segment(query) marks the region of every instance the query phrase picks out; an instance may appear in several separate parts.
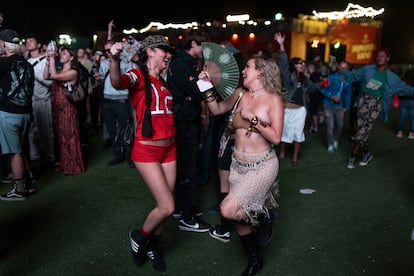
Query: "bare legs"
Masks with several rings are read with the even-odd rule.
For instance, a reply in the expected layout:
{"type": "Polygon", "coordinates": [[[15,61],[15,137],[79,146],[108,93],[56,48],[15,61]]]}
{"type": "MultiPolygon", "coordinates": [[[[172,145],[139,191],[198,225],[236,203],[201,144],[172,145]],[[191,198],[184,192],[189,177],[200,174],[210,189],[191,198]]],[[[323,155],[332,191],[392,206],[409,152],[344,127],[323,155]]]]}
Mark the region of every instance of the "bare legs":
{"type": "MultiPolygon", "coordinates": [[[[298,166],[299,159],[298,159],[300,151],[301,143],[293,141],[293,149],[292,164],[296,166],[297,164],[298,166]]],[[[280,145],[279,159],[284,159],[285,157],[286,147],[286,143],[281,142],[280,145]]]]}
{"type": "Polygon", "coordinates": [[[173,189],[174,189],[176,174],[176,161],[162,164],[156,163],[150,163],[134,162],[140,174],[143,178],[148,188],[152,194],[156,202],[156,206],[148,214],[143,225],[144,230],[149,233],[152,232],[157,235],[161,234],[164,225],[164,221],[173,213],[175,207],[174,202],[173,189]]]}

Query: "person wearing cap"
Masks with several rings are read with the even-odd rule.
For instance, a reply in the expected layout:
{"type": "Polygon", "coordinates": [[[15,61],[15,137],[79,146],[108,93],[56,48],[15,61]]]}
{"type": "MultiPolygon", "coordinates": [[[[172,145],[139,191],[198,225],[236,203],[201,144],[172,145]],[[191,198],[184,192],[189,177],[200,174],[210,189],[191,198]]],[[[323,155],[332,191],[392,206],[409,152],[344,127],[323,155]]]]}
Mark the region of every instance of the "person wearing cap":
{"type": "Polygon", "coordinates": [[[0,141],[2,154],[8,155],[10,159],[14,185],[13,189],[9,192],[0,196],[0,200],[13,201],[25,200],[27,195],[26,191],[25,174],[28,166],[23,147],[29,130],[32,110],[32,98],[34,86],[34,71],[32,66],[20,53],[20,38],[16,31],[9,29],[5,29],[0,32],[0,47],[4,53],[0,60],[0,141]]]}
{"type": "Polygon", "coordinates": [[[173,107],[174,119],[177,131],[176,137],[177,147],[177,183],[175,192],[176,208],[175,212],[173,216],[179,219],[178,226],[180,230],[200,233],[209,231],[211,225],[200,219],[200,198],[198,189],[199,179],[199,165],[198,167],[200,136],[201,132],[202,102],[204,100],[196,83],[197,82],[203,55],[202,42],[207,40],[207,37],[201,32],[197,30],[189,30],[185,35],[183,41],[183,49],[174,56],[170,64],[168,72],[168,86],[173,97],[173,107]]]}
{"type": "Polygon", "coordinates": [[[125,45],[119,41],[110,48],[112,59],[110,63],[110,81],[115,89],[128,89],[131,102],[135,111],[137,126],[131,156],[137,170],[155,199],[156,205],[147,215],[140,229],[134,229],[129,233],[132,257],[137,265],[143,265],[146,255],[152,260],[154,268],[158,271],[166,271],[166,266],[159,245],[162,233],[167,219],[174,212],[174,200],[173,193],[176,176],[176,150],[175,135],[176,131],[172,111],[172,97],[164,80],[161,76],[161,72],[168,66],[169,60],[168,52],[173,52],[172,48],[164,37],[160,35],[151,35],[142,40],[139,51],[138,67],[121,74],[120,63],[120,55],[125,45]]]}

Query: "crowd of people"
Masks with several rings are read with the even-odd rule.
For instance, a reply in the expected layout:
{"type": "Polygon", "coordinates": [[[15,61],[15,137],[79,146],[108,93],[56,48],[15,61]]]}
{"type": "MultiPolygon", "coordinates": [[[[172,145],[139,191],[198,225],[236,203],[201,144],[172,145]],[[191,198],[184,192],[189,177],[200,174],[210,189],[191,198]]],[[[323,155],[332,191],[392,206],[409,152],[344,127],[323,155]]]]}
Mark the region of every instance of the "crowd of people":
{"type": "Polygon", "coordinates": [[[362,149],[361,166],[366,166],[374,157],[368,149],[368,139],[375,121],[380,115],[387,122],[392,96],[397,93],[401,99],[401,116],[396,136],[402,138],[405,116],[410,113],[409,138],[414,138],[414,122],[412,102],[414,91],[409,73],[402,79],[389,69],[390,54],[387,49],[379,49],[374,63],[352,69],[346,60],[339,60],[330,66],[296,57],[289,57],[284,44],[285,36],[279,32],[274,35],[274,42],[280,50],[274,55],[263,49],[251,56],[246,56],[227,41],[221,44],[237,61],[240,73],[240,82],[228,97],[221,96],[215,88],[202,89],[196,81],[212,82],[210,74],[204,67],[203,43],[211,39],[199,30],[186,31],[181,49],[174,47],[161,35],[149,35],[139,41],[131,37],[125,42],[117,42],[112,35],[114,20],[108,23],[108,37],[102,49],[93,51],[88,48],[73,49],[46,43],[35,34],[28,34],[24,38],[12,29],[0,29],[0,144],[2,152],[1,169],[4,181],[14,186],[9,192],[0,196],[1,200],[20,201],[37,192],[36,179],[31,166],[39,162],[67,175],[79,175],[87,171],[84,149],[91,131],[102,128],[102,144],[111,147],[113,158],[106,163],[112,167],[127,161],[129,168],[135,168],[154,198],[155,204],[138,227],[130,231],[129,236],[132,258],[139,267],[149,258],[156,271],[167,270],[160,243],[167,219],[172,216],[177,219],[178,230],[200,233],[208,232],[211,237],[221,242],[229,243],[233,225],[248,256],[248,264],[240,275],[255,275],[264,265],[259,248],[270,242],[277,213],[279,159],[285,158],[289,147],[293,148],[292,165],[298,169],[301,145],[306,139],[305,125],[310,125],[309,135],[319,132],[321,113],[326,125],[326,148],[328,154],[335,154],[342,140],[345,114],[355,106],[357,111],[356,129],[351,138],[352,147],[346,167],[353,170],[358,152],[362,149]],[[199,185],[207,183],[209,176],[215,176],[218,203],[210,209],[219,213],[221,224],[213,226],[204,221],[199,185]],[[82,88],[86,96],[78,102],[73,102],[68,95],[82,88]],[[359,83],[358,96],[353,100],[354,83],[359,83]],[[208,154],[201,154],[200,145],[204,143],[208,154]]]}

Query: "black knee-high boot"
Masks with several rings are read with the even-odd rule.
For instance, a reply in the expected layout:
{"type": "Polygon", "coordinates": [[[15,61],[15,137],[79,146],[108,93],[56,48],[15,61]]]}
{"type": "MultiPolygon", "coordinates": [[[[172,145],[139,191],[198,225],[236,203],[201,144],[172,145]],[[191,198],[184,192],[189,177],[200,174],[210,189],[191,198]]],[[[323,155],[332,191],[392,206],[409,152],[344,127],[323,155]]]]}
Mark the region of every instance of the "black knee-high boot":
{"type": "Polygon", "coordinates": [[[277,219],[277,214],[273,210],[269,210],[269,215],[268,217],[263,213],[259,215],[259,227],[257,233],[257,240],[259,245],[261,246],[265,245],[271,241],[273,234],[273,226],[275,222],[277,219]]]}
{"type": "Polygon", "coordinates": [[[240,236],[241,241],[248,254],[249,258],[249,262],[247,268],[242,272],[241,276],[253,276],[261,269],[263,265],[263,261],[262,260],[258,254],[258,248],[254,232],[252,232],[246,235],[240,236]]]}

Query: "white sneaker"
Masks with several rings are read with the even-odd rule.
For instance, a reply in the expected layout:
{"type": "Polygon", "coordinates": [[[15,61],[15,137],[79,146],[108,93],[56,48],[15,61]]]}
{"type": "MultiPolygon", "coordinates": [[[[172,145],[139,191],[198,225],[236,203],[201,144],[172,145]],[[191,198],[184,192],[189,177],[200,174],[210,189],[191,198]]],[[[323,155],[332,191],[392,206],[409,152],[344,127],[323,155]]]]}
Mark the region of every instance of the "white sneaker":
{"type": "Polygon", "coordinates": [[[348,170],[349,169],[354,169],[355,167],[355,158],[351,157],[349,157],[347,165],[348,170]]]}
{"type": "Polygon", "coordinates": [[[368,163],[372,160],[373,156],[373,154],[372,154],[369,152],[365,154],[363,154],[363,158],[362,161],[359,162],[360,167],[361,166],[365,166],[369,164],[368,163]]]}

